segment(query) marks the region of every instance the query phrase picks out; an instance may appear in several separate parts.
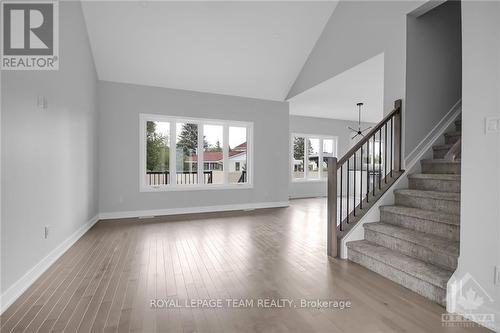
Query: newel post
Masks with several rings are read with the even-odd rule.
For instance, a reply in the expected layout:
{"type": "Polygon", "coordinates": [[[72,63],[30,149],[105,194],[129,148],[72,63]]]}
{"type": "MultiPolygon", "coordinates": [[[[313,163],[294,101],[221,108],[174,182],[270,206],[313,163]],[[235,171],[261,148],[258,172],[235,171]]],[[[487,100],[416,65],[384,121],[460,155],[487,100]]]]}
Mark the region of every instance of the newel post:
{"type": "Polygon", "coordinates": [[[401,171],[402,153],[402,99],[397,99],[394,104],[394,108],[400,112],[395,113],[394,118],[394,170],[401,171]]]}
{"type": "Polygon", "coordinates": [[[337,232],[337,157],[328,157],[328,168],[327,209],[327,251],[329,257],[338,257],[337,232]]]}

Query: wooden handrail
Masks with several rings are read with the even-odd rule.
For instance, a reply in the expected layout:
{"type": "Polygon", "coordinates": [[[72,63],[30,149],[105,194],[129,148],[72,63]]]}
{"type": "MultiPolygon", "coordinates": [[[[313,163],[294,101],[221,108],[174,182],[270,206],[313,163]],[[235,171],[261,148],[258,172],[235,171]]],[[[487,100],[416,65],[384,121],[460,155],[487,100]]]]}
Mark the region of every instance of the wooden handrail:
{"type": "Polygon", "coordinates": [[[394,105],[394,109],[387,115],[369,132],[364,137],[361,141],[360,141],[353,147],[339,160],[337,164],[338,168],[342,165],[351,157],[378,131],[393,117],[398,114],[400,115],[401,111],[402,100],[400,99],[395,101],[394,105]]]}
{"type": "Polygon", "coordinates": [[[340,253],[340,247],[341,239],[344,233],[343,226],[344,225],[342,204],[344,200],[342,195],[343,185],[342,174],[346,171],[347,194],[345,203],[347,207],[346,220],[350,228],[355,225],[374,203],[380,198],[402,173],[401,166],[402,120],[402,99],[395,101],[393,110],[387,115],[360,141],[353,147],[339,160],[335,157],[328,157],[328,192],[327,215],[327,253],[329,257],[338,257],[340,253]],[[369,158],[370,142],[373,138],[371,170],[369,161],[364,170],[364,147],[366,144],[366,157],[369,158]],[[349,203],[351,199],[349,192],[350,187],[349,180],[353,175],[354,193],[352,202],[353,213],[349,209],[349,203]],[[340,189],[340,224],[337,217],[338,209],[338,189],[340,189]],[[378,160],[375,164],[375,156],[377,135],[378,133],[378,160]],[[390,146],[387,148],[388,138],[388,127],[390,121],[390,146]],[[357,171],[357,160],[358,154],[360,159],[359,178],[357,171]],[[360,188],[356,196],[356,178],[359,182],[360,188]],[[366,191],[363,190],[363,180],[366,176],[366,191]],[[382,150],[384,154],[384,170],[382,170],[382,150]],[[390,151],[390,164],[387,156],[390,151]],[[354,164],[349,164],[352,158],[354,164]],[[390,166],[389,173],[386,166],[390,166]],[[382,141],[382,132],[385,136],[382,141]],[[350,171],[355,171],[351,176],[350,171]],[[338,175],[340,170],[340,182],[338,175]],[[354,170],[350,170],[352,165],[354,170]]]}

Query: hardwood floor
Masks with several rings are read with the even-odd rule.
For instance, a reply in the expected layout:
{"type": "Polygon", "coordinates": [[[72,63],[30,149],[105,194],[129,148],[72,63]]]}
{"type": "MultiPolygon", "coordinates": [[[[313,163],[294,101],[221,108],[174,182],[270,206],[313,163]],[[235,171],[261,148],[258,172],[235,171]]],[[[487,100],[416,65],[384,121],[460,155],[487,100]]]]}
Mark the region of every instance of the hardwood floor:
{"type": "Polygon", "coordinates": [[[325,253],[326,231],[326,199],[292,200],[289,208],[252,211],[140,219],[128,219],[99,222],[31,286],[0,318],[1,332],[251,332],[463,332],[464,328],[442,327],[441,318],[444,308],[356,264],[341,260],[328,260],[325,253]],[[150,301],[156,299],[166,300],[178,299],[182,306],[186,300],[222,300],[226,308],[182,307],[153,309],[150,301]],[[350,300],[352,307],[344,310],[332,308],[300,308],[300,299],[350,300]],[[259,299],[291,299],[299,307],[271,308],[257,307],[259,299]],[[254,301],[254,307],[244,308],[227,307],[226,299],[249,299],[254,301]]]}

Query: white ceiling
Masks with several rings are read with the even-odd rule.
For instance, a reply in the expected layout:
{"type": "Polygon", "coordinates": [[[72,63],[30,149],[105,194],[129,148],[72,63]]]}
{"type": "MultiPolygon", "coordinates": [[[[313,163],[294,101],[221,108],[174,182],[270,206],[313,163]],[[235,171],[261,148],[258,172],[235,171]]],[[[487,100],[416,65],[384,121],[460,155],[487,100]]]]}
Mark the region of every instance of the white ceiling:
{"type": "Polygon", "coordinates": [[[104,80],[198,91],[283,101],[337,4],[337,1],[249,2],[210,2],[126,1],[90,1],[82,3],[85,18],[99,79],[104,80]]]}
{"type": "Polygon", "coordinates": [[[290,113],[294,115],[351,120],[358,120],[358,115],[356,103],[363,101],[364,105],[362,109],[361,120],[368,122],[379,122],[383,116],[384,63],[384,54],[380,54],[332,78],[317,85],[290,99],[290,113]]]}

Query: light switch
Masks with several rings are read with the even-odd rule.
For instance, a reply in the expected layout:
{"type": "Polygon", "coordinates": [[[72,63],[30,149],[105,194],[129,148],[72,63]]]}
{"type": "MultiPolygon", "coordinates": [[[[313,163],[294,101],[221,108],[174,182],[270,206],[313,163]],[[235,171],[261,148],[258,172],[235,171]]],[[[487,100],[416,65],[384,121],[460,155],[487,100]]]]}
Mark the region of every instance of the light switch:
{"type": "Polygon", "coordinates": [[[486,119],[486,126],[485,131],[488,135],[488,133],[500,132],[500,118],[493,117],[489,117],[487,118],[486,119]]]}
{"type": "Polygon", "coordinates": [[[46,110],[48,106],[47,100],[48,99],[44,96],[39,95],[38,97],[37,95],[37,106],[39,109],[46,110]]]}

